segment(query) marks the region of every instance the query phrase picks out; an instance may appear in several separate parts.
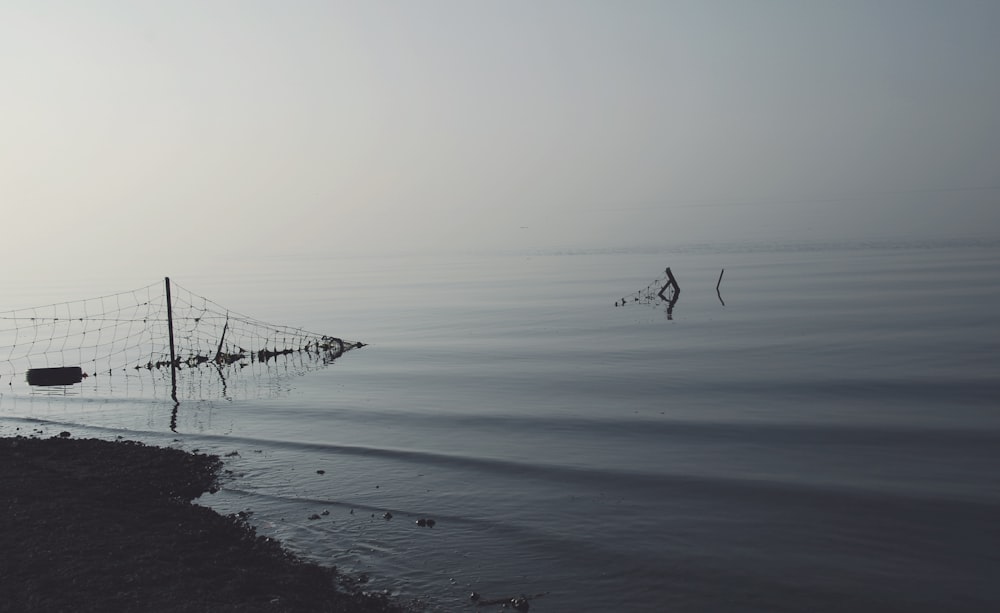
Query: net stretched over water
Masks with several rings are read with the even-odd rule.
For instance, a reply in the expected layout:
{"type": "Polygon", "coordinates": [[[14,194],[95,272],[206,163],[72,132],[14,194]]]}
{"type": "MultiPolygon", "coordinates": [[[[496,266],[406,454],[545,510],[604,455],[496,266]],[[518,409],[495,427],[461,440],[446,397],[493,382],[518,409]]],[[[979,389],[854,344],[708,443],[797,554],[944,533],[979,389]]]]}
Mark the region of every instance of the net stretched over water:
{"type": "Polygon", "coordinates": [[[680,288],[670,268],[667,267],[663,276],[656,278],[644,288],[623,296],[620,301],[615,301],[615,307],[633,304],[651,304],[655,305],[664,302],[674,306],[679,296],[680,288]]]}
{"type": "Polygon", "coordinates": [[[0,385],[9,389],[25,387],[34,391],[77,389],[100,393],[156,396],[174,394],[187,398],[228,397],[234,390],[246,391],[255,385],[272,391],[281,379],[325,367],[346,352],[365,344],[288,326],[271,324],[228,309],[167,280],[141,288],[101,297],[0,312],[0,385]]]}

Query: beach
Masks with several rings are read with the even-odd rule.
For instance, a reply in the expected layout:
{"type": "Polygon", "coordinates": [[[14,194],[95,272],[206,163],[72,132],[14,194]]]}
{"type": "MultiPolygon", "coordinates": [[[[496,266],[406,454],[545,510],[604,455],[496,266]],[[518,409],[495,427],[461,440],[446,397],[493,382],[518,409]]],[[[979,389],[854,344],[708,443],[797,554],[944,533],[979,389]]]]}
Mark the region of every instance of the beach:
{"type": "Polygon", "coordinates": [[[50,438],[9,437],[0,439],[0,587],[0,611],[179,611],[304,611],[389,612],[406,610],[383,594],[366,593],[362,579],[347,578],[334,569],[301,560],[272,539],[259,536],[242,515],[225,516],[191,502],[203,493],[217,489],[223,468],[217,456],[152,446],[127,440],[76,439],[68,431],[50,438]]]}

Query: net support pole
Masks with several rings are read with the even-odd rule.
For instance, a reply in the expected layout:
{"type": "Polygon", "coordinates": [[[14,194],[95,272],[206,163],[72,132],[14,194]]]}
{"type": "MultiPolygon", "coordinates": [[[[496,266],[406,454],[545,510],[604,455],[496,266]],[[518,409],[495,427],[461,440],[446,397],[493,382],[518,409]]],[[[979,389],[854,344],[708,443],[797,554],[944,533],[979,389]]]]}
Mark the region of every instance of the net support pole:
{"type": "Polygon", "coordinates": [[[172,312],[172,303],[170,281],[169,277],[165,277],[165,290],[167,317],[169,345],[170,349],[171,383],[171,396],[175,403],[177,403],[176,389],[176,362],[174,332],[172,312]]]}

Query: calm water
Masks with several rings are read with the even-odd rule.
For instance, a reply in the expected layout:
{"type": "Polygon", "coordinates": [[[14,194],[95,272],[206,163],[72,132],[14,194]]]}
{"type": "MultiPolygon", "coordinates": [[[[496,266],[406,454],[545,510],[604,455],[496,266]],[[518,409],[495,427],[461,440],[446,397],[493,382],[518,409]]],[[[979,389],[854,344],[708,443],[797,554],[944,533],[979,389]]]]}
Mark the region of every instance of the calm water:
{"type": "MultiPolygon", "coordinates": [[[[160,389],[151,400],[110,393],[6,393],[0,397],[0,434],[71,429],[75,436],[130,437],[225,455],[233,476],[221,493],[201,500],[225,512],[251,510],[261,533],[278,537],[305,556],[371,577],[372,587],[426,600],[432,610],[473,610],[471,591],[488,599],[537,593],[531,611],[982,611],[1000,608],[1000,327],[994,314],[1000,298],[1000,241],[879,241],[838,243],[703,245],[648,251],[542,252],[415,258],[298,258],[225,264],[228,273],[172,272],[185,287],[254,317],[371,343],[319,371],[263,378],[224,398],[183,398],[171,433],[171,404],[160,389]],[[683,290],[669,317],[666,304],[614,303],[661,277],[669,265],[683,290]],[[433,530],[413,523],[424,516],[437,520],[433,530]]],[[[80,286],[25,288],[9,308],[93,295],[80,286]]]]}

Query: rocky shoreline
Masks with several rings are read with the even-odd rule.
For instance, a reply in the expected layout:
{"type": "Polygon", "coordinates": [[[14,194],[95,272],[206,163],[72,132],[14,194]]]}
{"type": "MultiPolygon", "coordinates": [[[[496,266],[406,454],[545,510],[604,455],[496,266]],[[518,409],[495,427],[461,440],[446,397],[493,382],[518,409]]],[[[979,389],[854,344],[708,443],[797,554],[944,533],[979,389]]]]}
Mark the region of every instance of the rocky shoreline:
{"type": "Polygon", "coordinates": [[[360,584],[330,568],[301,560],[273,540],[259,536],[240,516],[224,516],[190,501],[217,487],[222,463],[218,457],[150,446],[126,440],[73,439],[68,432],[53,438],[0,437],[0,612],[119,611],[224,612],[393,612],[409,610],[383,595],[366,593],[360,584]]]}

